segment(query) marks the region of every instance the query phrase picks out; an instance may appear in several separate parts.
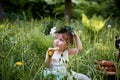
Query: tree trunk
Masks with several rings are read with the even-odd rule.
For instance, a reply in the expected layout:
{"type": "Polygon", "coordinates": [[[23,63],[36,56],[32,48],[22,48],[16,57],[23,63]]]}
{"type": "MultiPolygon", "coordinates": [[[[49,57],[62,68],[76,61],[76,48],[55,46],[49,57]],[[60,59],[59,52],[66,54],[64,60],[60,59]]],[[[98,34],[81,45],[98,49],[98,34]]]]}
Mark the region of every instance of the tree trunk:
{"type": "Polygon", "coordinates": [[[70,0],[65,0],[65,19],[69,22],[71,18],[72,12],[72,1],[70,0]]]}
{"type": "Polygon", "coordinates": [[[5,14],[3,10],[2,3],[2,1],[0,0],[0,20],[3,20],[5,18],[5,14]]]}

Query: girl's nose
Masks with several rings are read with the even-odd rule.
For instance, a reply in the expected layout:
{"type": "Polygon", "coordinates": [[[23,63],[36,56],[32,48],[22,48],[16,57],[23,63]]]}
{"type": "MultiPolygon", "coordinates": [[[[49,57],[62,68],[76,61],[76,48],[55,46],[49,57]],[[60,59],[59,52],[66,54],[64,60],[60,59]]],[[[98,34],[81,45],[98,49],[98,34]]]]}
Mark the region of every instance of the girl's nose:
{"type": "Polygon", "coordinates": [[[59,42],[59,39],[56,39],[56,42],[59,42]]]}
{"type": "Polygon", "coordinates": [[[57,41],[56,39],[56,43],[59,43],[58,39],[57,41]]]}

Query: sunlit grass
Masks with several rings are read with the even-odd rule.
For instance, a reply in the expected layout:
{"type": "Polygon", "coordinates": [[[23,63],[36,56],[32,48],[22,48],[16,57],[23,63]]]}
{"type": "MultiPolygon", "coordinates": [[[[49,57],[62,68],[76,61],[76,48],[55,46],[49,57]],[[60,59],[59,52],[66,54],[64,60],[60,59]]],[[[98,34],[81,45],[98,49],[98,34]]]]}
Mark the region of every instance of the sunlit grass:
{"type": "MultiPolygon", "coordinates": [[[[12,23],[11,23],[7,21],[1,24],[0,25],[0,52],[0,72],[1,70],[0,79],[3,80],[44,80],[42,73],[44,69],[44,62],[46,51],[49,48],[47,47],[52,47],[53,36],[49,35],[50,34],[45,35],[45,30],[47,29],[48,25],[48,24],[53,27],[56,26],[60,26],[62,21],[58,20],[57,21],[53,20],[53,24],[49,23],[51,22],[51,19],[44,19],[40,21],[33,20],[26,22],[28,21],[22,21],[18,20],[12,23]],[[19,66],[15,64],[18,62],[20,62],[19,66]]],[[[78,32],[82,42],[83,46],[83,50],[76,55],[74,56],[70,56],[70,60],[69,65],[70,63],[71,68],[77,72],[83,73],[92,78],[92,80],[103,80],[103,75],[102,75],[97,72],[96,71],[94,63],[97,60],[109,60],[115,62],[116,60],[116,56],[117,50],[116,50],[114,45],[115,37],[116,35],[120,34],[119,30],[117,27],[113,26],[110,28],[109,28],[106,26],[101,30],[99,34],[98,33],[96,37],[96,41],[94,44],[94,37],[93,39],[94,34],[93,34],[87,30],[84,26],[81,25],[80,21],[74,20],[73,20],[70,25],[78,32]]]]}

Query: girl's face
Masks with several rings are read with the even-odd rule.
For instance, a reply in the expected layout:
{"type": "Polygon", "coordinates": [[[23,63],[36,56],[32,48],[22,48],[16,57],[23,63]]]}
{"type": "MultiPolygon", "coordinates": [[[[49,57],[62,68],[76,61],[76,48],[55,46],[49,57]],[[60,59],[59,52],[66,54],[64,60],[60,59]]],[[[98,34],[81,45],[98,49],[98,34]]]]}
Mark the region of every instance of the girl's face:
{"type": "Polygon", "coordinates": [[[63,36],[63,34],[56,34],[54,42],[54,47],[58,47],[59,49],[59,51],[64,51],[66,47],[66,41],[63,36]]]}

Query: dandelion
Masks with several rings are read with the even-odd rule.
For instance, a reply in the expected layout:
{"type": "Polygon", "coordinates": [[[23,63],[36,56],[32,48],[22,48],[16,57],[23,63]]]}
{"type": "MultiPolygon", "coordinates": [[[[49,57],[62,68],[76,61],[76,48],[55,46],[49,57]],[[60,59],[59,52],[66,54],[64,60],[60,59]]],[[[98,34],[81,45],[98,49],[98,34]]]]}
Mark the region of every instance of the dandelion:
{"type": "Polygon", "coordinates": [[[18,66],[21,66],[22,64],[22,62],[16,62],[17,67],[18,66]]]}
{"type": "Polygon", "coordinates": [[[50,34],[53,35],[54,35],[56,31],[56,27],[52,27],[54,28],[51,28],[50,34]]]}

